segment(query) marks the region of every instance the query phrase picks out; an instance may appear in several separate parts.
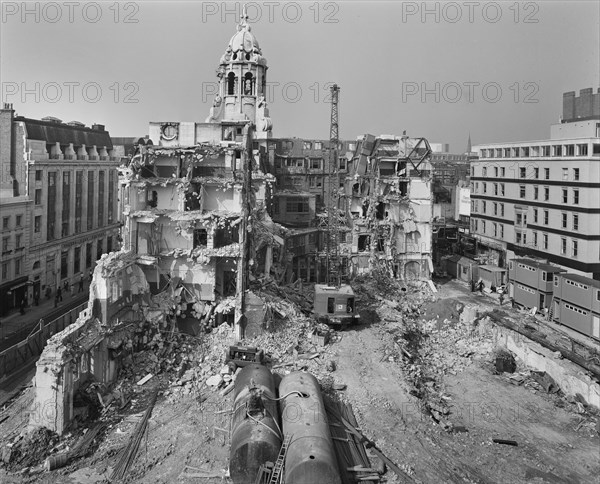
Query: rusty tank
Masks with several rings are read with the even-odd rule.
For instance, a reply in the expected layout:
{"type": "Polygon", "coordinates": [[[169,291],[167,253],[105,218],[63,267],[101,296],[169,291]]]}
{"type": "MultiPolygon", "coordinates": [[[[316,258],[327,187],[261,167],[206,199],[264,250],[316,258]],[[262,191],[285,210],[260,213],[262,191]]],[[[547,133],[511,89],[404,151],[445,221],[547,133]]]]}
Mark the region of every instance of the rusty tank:
{"type": "Polygon", "coordinates": [[[308,373],[296,372],[283,377],[279,387],[282,418],[282,428],[285,436],[291,435],[292,439],[287,451],[285,463],[285,484],[342,484],[337,464],[336,456],[319,384],[315,377],[308,373]]]}
{"type": "Polygon", "coordinates": [[[234,484],[246,484],[255,482],[257,475],[262,464],[276,461],[282,442],[282,435],[278,421],[279,417],[273,376],[269,369],[259,364],[250,364],[242,369],[236,379],[234,387],[234,408],[231,425],[230,474],[234,484]]]}

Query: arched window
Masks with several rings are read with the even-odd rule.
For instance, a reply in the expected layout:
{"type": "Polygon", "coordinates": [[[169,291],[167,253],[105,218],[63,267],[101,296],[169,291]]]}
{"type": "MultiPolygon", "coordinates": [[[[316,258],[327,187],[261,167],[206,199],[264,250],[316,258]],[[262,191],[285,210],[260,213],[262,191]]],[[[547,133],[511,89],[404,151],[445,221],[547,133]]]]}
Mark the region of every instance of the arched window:
{"type": "Polygon", "coordinates": [[[35,261],[33,265],[32,270],[35,270],[40,269],[40,263],[39,261],[35,261]]]}
{"type": "Polygon", "coordinates": [[[247,72],[244,77],[244,86],[243,91],[244,95],[254,95],[254,78],[252,74],[253,73],[247,72]]]}
{"type": "Polygon", "coordinates": [[[227,94],[230,95],[235,95],[236,93],[236,88],[237,80],[235,74],[232,72],[230,72],[227,77],[227,94]]]}

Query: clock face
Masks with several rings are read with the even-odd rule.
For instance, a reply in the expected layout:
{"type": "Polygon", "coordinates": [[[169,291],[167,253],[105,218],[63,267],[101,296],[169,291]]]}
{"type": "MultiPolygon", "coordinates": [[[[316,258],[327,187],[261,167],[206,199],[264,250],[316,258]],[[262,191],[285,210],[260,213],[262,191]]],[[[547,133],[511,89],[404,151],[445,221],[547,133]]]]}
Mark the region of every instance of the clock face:
{"type": "Polygon", "coordinates": [[[167,124],[162,125],[161,130],[161,137],[166,140],[173,140],[177,138],[178,134],[178,126],[174,124],[169,123],[167,124]]]}

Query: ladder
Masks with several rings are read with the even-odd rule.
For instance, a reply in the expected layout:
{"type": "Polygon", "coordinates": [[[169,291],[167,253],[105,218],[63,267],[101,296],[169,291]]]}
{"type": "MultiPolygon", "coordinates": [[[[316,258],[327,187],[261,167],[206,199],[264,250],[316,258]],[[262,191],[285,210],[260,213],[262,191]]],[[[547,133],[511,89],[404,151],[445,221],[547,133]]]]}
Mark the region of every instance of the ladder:
{"type": "Polygon", "coordinates": [[[271,462],[267,462],[261,465],[254,484],[269,484],[270,477],[273,469],[274,464],[271,462]]]}
{"type": "Polygon", "coordinates": [[[287,435],[281,446],[277,460],[273,468],[269,482],[269,484],[279,484],[281,481],[282,471],[284,466],[285,458],[287,451],[292,439],[292,435],[287,435]]]}

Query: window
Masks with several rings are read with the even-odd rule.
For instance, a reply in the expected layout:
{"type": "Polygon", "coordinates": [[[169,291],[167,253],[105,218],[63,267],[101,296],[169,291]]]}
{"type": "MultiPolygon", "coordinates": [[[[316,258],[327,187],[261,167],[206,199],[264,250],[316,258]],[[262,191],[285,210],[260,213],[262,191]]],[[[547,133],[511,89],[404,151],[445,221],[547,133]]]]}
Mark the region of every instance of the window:
{"type": "Polygon", "coordinates": [[[504,239],[504,225],[502,224],[500,224],[500,238],[504,239]]]}
{"type": "Polygon", "coordinates": [[[36,189],[35,192],[35,205],[41,205],[42,203],[42,189],[36,189]]]}
{"type": "Polygon", "coordinates": [[[567,213],[563,213],[565,212],[561,213],[562,223],[562,228],[566,229],[567,227],[567,213]]]}
{"type": "Polygon", "coordinates": [[[503,182],[500,186],[501,194],[503,197],[505,194],[505,185],[503,182]]]}
{"type": "Polygon", "coordinates": [[[317,150],[321,150],[322,148],[322,143],[320,142],[315,142],[314,145],[314,149],[317,150]]]}
{"type": "Polygon", "coordinates": [[[543,247],[543,249],[547,250],[548,248],[548,234],[544,233],[542,237],[543,247]]]}
{"type": "Polygon", "coordinates": [[[551,147],[549,146],[543,146],[542,149],[542,155],[545,157],[549,157],[551,152],[551,147]]]}
{"type": "Polygon", "coordinates": [[[42,170],[36,170],[35,173],[35,181],[41,181],[42,179],[42,170]]]}
{"type": "Polygon", "coordinates": [[[539,188],[538,186],[534,186],[533,189],[534,190],[533,197],[535,201],[536,199],[537,201],[539,192],[539,188]]]}
{"type": "Polygon", "coordinates": [[[544,210],[543,212],[544,216],[544,225],[548,225],[549,223],[549,212],[548,210],[544,210]]]}
{"type": "Polygon", "coordinates": [[[554,286],[557,287],[558,287],[559,278],[558,276],[554,276],[554,286]]]}
{"type": "Polygon", "coordinates": [[[544,168],[544,176],[545,174],[544,178],[547,180],[551,179],[550,178],[550,168],[544,168]]]}
{"type": "Polygon", "coordinates": [[[520,167],[519,170],[519,177],[522,178],[526,178],[526,168],[524,167],[520,167]]]}
{"type": "Polygon", "coordinates": [[[498,235],[498,224],[496,223],[491,224],[493,225],[493,233],[494,237],[497,237],[498,235]]]}
{"type": "Polygon", "coordinates": [[[501,177],[505,177],[505,167],[501,167],[500,172],[501,170],[501,177]]]}
{"type": "Polygon", "coordinates": [[[534,177],[535,179],[539,179],[539,168],[535,167],[537,168],[534,168],[534,177]]]}
{"type": "Polygon", "coordinates": [[[293,197],[286,199],[286,213],[309,213],[309,206],[308,199],[293,197]]]}
{"type": "Polygon", "coordinates": [[[487,185],[484,181],[483,183],[483,192],[484,194],[487,193],[487,185]]]}
{"type": "Polygon", "coordinates": [[[493,205],[493,211],[494,215],[498,216],[498,203],[494,202],[493,205]]]}
{"type": "Polygon", "coordinates": [[[534,231],[533,234],[533,246],[536,247],[538,246],[538,233],[534,231]]]}
{"type": "Polygon", "coordinates": [[[21,227],[22,225],[22,215],[18,214],[20,215],[16,215],[16,227],[21,227]]]}
{"type": "Polygon", "coordinates": [[[573,203],[574,205],[578,205],[579,203],[579,190],[577,189],[573,189],[573,203]]]}
{"type": "Polygon", "coordinates": [[[544,200],[547,201],[549,200],[549,187],[544,187],[544,200]]]}
{"type": "Polygon", "coordinates": [[[3,226],[2,224],[3,229],[8,229],[10,224],[10,217],[3,217],[3,226]]]}
{"type": "Polygon", "coordinates": [[[572,221],[572,229],[576,231],[578,230],[579,224],[579,215],[577,214],[573,214],[572,221]]]}
{"type": "Polygon", "coordinates": [[[15,276],[19,275],[21,274],[22,266],[22,258],[18,258],[16,259],[15,260],[15,276]]]}
{"type": "Polygon", "coordinates": [[[572,242],[572,257],[577,257],[578,255],[578,240],[573,239],[572,242]]]}
{"type": "Polygon", "coordinates": [[[526,186],[521,184],[519,188],[520,198],[525,198],[526,196],[526,186]]]}
{"type": "Polygon", "coordinates": [[[579,168],[573,168],[573,180],[577,181],[581,178],[579,176],[580,170],[579,168]]]}
{"type": "Polygon", "coordinates": [[[2,242],[2,251],[3,253],[8,251],[9,250],[9,246],[10,238],[8,237],[3,237],[2,242]]]}
{"type": "Polygon", "coordinates": [[[504,205],[502,202],[500,205],[501,210],[500,211],[501,216],[504,217],[504,205]]]}
{"type": "Polygon", "coordinates": [[[515,234],[515,241],[517,244],[521,244],[522,242],[522,233],[520,231],[516,231],[515,234]]]}
{"type": "Polygon", "coordinates": [[[552,146],[553,150],[553,156],[556,157],[562,156],[562,146],[560,145],[554,145],[552,146]]]}
{"type": "Polygon", "coordinates": [[[476,194],[479,190],[479,183],[477,182],[475,182],[475,192],[476,194]]]}
{"type": "Polygon", "coordinates": [[[482,175],[483,177],[487,177],[487,167],[483,167],[482,170],[482,175]]]}
{"type": "Polygon", "coordinates": [[[542,281],[549,282],[548,275],[546,271],[541,271],[542,281]]]}
{"type": "Polygon", "coordinates": [[[563,188],[562,191],[562,200],[563,204],[567,204],[568,202],[568,190],[565,188],[563,188]]]}
{"type": "Polygon", "coordinates": [[[484,220],[482,220],[482,230],[481,232],[485,234],[486,230],[486,221],[484,220]]]}
{"type": "Polygon", "coordinates": [[[2,280],[4,280],[8,279],[8,262],[2,264],[2,280]]]}
{"type": "Polygon", "coordinates": [[[15,239],[15,248],[18,249],[22,247],[22,234],[16,234],[15,239]]]}
{"type": "Polygon", "coordinates": [[[568,180],[568,168],[563,167],[562,170],[562,179],[563,181],[568,180]]]}
{"type": "Polygon", "coordinates": [[[41,216],[35,216],[34,221],[34,231],[35,233],[39,233],[41,230],[41,216]]]}
{"type": "Polygon", "coordinates": [[[486,210],[487,206],[486,201],[482,201],[482,213],[485,214],[486,212],[486,210]]]}
{"type": "Polygon", "coordinates": [[[74,274],[79,273],[81,269],[81,247],[75,247],[74,252],[74,261],[73,270],[74,274]]]}
{"type": "Polygon", "coordinates": [[[498,187],[498,183],[495,183],[493,184],[494,188],[494,195],[496,195],[497,196],[499,192],[498,187]]]}
{"type": "Polygon", "coordinates": [[[572,145],[567,145],[565,146],[566,150],[566,156],[574,156],[575,154],[575,145],[571,144],[572,145]]]}
{"type": "Polygon", "coordinates": [[[567,239],[563,237],[561,237],[561,254],[566,254],[567,250],[567,239]]]}
{"type": "Polygon", "coordinates": [[[535,208],[533,210],[533,219],[534,223],[538,224],[538,210],[539,209],[535,208]]]}
{"type": "Polygon", "coordinates": [[[497,167],[494,167],[494,176],[497,178],[499,175],[499,167],[495,166],[497,167]]]}

